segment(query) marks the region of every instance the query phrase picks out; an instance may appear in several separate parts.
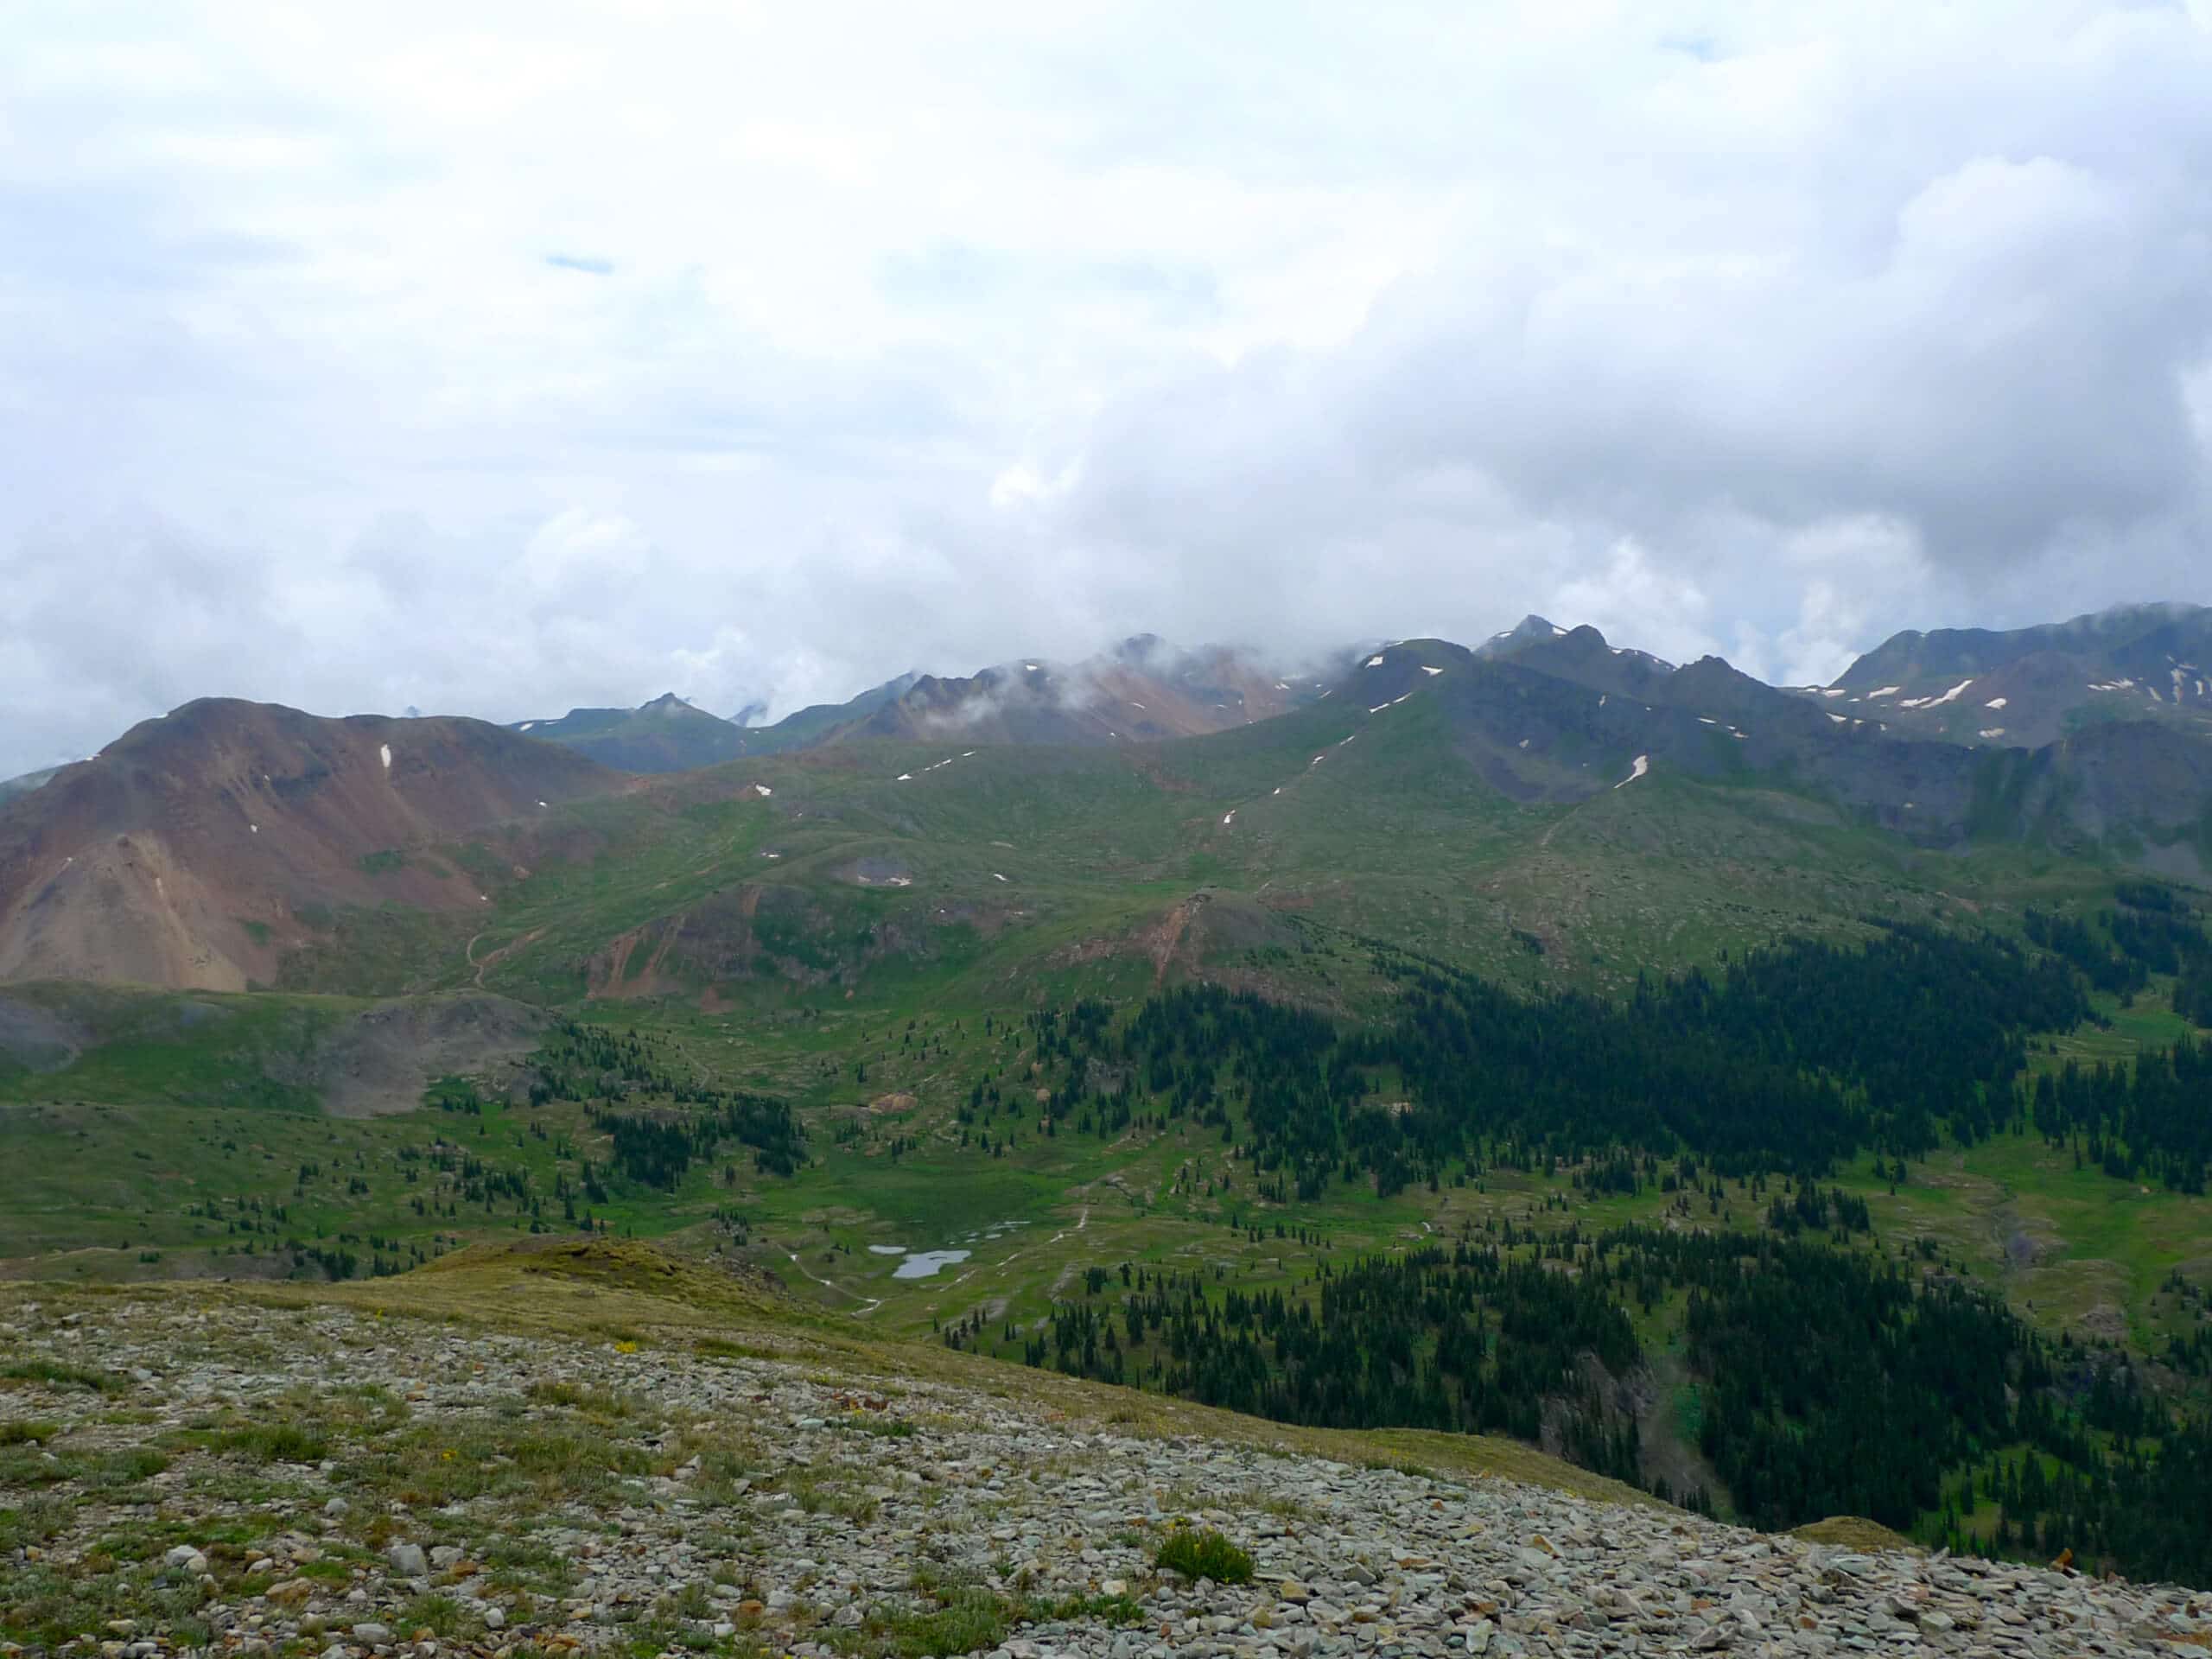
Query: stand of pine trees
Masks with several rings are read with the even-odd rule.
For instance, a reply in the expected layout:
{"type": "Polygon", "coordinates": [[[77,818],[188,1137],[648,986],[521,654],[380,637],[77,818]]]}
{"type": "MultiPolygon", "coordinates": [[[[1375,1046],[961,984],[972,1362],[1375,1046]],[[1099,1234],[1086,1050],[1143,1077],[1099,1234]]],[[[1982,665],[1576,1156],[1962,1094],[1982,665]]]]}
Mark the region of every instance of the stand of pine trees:
{"type": "MultiPolygon", "coordinates": [[[[1032,1016],[1039,1055],[1057,1077],[1045,1116],[1115,1131],[1134,1121],[1188,1121],[1221,1130],[1276,1197],[1315,1199],[1335,1180],[1370,1179],[1383,1196],[1469,1166],[1588,1164],[1630,1147],[1656,1155],[1693,1151],[1723,1177],[1770,1172],[1815,1178],[1865,1149],[1908,1158],[1932,1150],[1943,1133],[1974,1142],[2018,1115],[2012,1082],[2025,1063],[2025,1033],[2076,1025],[2089,1008],[2070,969],[2003,940],[1897,926],[1862,950],[1802,940],[1748,954],[1714,979],[1699,972],[1638,988],[1624,1006],[1569,993],[1525,999],[1468,975],[1390,957],[1381,964],[1406,985],[1401,1014],[1387,1027],[1344,1032],[1323,1015],[1212,986],[1183,987],[1151,1000],[1117,1030],[1099,1003],[1032,1016]],[[1388,1104],[1375,1098],[1376,1077],[1396,1077],[1408,1098],[1388,1104]]],[[[978,1079],[969,1108],[997,1107],[996,1084],[978,1079]]]]}
{"type": "MultiPolygon", "coordinates": [[[[570,1022],[564,1022],[531,1059],[539,1077],[530,1092],[533,1103],[563,1098],[589,1103],[591,1122],[612,1140],[612,1163],[635,1181],[663,1191],[674,1188],[694,1161],[710,1160],[723,1141],[731,1140],[753,1148],[757,1169],[788,1177],[804,1159],[803,1131],[786,1102],[771,1096],[708,1086],[671,1072],[634,1032],[621,1033],[570,1022]],[[616,1103],[652,1103],[618,1109],[616,1103]]],[[[599,1186],[596,1171],[586,1170],[587,1190],[599,1186]]],[[[591,1192],[593,1202],[606,1202],[604,1189],[591,1192]]]]}
{"type": "MultiPolygon", "coordinates": [[[[1573,1169],[1585,1191],[1631,1192],[1669,1182],[1683,1219],[1720,1215],[1724,1178],[1770,1198],[1767,1233],[1649,1230],[1491,1236],[1318,1271],[1295,1291],[1250,1294],[1185,1274],[1092,1280],[1041,1329],[988,1333],[979,1319],[945,1335],[1054,1368],[1306,1424],[1501,1432],[1554,1445],[1591,1468],[1634,1479],[1642,1450],[1621,1384],[1644,1364],[1625,1310],[1680,1298],[1685,1356],[1700,1391],[1697,1446],[1737,1514],[1771,1527],[1852,1512],[1966,1547],[2075,1554],[2134,1573],[2212,1584],[2212,1427],[2177,1416],[2119,1355],[2050,1344],[1999,1302],[1933,1266],[1848,1243],[1871,1224],[1866,1205],[1820,1180],[1866,1151],[1887,1162],[2031,1126],[2116,1174],[2200,1192],[2212,1148],[2212,1039],[2186,1039],[2133,1065],[2068,1069],[2023,1084],[2029,1033],[2069,1028],[2094,1017],[2084,989],[2212,961],[2196,918],[2158,888],[2121,888],[2121,907],[2088,925],[2043,916],[2030,925],[2037,946],[1891,925],[1864,948],[1793,941],[1662,983],[1646,981],[1621,1005],[1573,995],[1523,997],[1436,964],[1377,955],[1404,991],[1394,1020],[1366,1029],[1213,986],[1173,989],[1120,1020],[1096,1001],[1028,1018],[1047,1090],[1039,1127],[1107,1135],[1184,1122],[1220,1131],[1226,1155],[1211,1190],[1287,1206],[1357,1181],[1387,1197],[1415,1182],[1467,1181],[1494,1167],[1573,1169]]],[[[963,1124],[1031,1110],[985,1077],[971,1090],[963,1124]]],[[[2212,1370],[2212,1341],[2198,1334],[2163,1357],[2192,1376],[2212,1370]]]]}
{"type": "Polygon", "coordinates": [[[945,1338],[1066,1372],[1297,1423],[1342,1427],[1406,1427],[1506,1434],[1554,1446],[1573,1462],[1620,1479],[1637,1482],[1643,1447],[1630,1400],[1646,1360],[1627,1310],[1681,1296],[1686,1357],[1702,1397],[1698,1447],[1741,1518],[1770,1529],[1850,1513],[1968,1548],[2057,1552],[2139,1576],[2212,1583],[2212,1432],[2172,1418],[2121,1356],[2049,1342],[1992,1297],[1921,1261],[1766,1234],[1628,1226],[1589,1236],[1573,1225],[1557,1233],[1481,1237],[1319,1269],[1296,1289],[1248,1293],[1192,1273],[1098,1270],[1033,1333],[969,1321],[945,1338]],[[2004,1511],[1990,1537],[1963,1526],[1958,1497],[1995,1484],[2004,1511]]]}

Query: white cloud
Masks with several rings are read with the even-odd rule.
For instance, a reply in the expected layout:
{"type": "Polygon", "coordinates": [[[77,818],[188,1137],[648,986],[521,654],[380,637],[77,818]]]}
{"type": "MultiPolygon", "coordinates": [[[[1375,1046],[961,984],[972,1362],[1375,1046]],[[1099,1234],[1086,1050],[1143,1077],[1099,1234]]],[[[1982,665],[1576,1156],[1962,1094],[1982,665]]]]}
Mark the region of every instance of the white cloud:
{"type": "Polygon", "coordinates": [[[1632,539],[1624,538],[1610,549],[1603,569],[1562,582],[1548,606],[1547,614],[1576,623],[1587,621],[1615,640],[1630,640],[1670,660],[1684,664],[1719,649],[1710,631],[1712,603],[1692,578],[1654,567],[1645,550],[1632,539]]]}
{"type": "Polygon", "coordinates": [[[1771,648],[1776,679],[1789,684],[1826,684],[1840,675],[1860,652],[1881,616],[1911,615],[1927,601],[1929,574],[1918,535],[1910,525],[1893,518],[1859,517],[1816,523],[1786,538],[1779,552],[1797,574],[1801,584],[1796,620],[1773,638],[1771,648]]]}
{"type": "Polygon", "coordinates": [[[600,515],[582,508],[569,508],[544,521],[529,537],[518,563],[523,582],[537,595],[562,596],[613,585],[621,587],[649,577],[652,550],[639,528],[620,515],[600,515]]]}
{"type": "Polygon", "coordinates": [[[780,710],[918,665],[960,671],[1027,649],[1071,657],[1137,630],[1314,645],[1366,635],[1484,634],[1537,608],[1677,657],[1716,648],[1777,676],[1815,678],[1895,626],[2018,622],[2158,593],[2201,600],[2211,518],[2212,37],[2184,12],[2121,4],[1552,7],[1014,6],[848,10],[690,4],[262,9],[54,8],[15,25],[0,66],[0,773],[95,747],[130,720],[204,691],[285,697],[327,710],[417,704],[514,719],[679,689],[725,712],[765,694],[780,710]]]}

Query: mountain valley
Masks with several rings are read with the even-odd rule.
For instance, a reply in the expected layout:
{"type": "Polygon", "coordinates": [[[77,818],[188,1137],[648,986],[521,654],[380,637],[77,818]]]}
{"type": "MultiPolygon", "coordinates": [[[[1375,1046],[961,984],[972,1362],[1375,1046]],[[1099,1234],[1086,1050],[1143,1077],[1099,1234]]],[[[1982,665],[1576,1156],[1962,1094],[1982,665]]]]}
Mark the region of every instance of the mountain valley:
{"type": "Polygon", "coordinates": [[[0,1659],[2183,1659],[2212,1652],[2212,0],[1955,7],[601,4],[16,6],[0,36],[0,1659]]]}
{"type": "MultiPolygon", "coordinates": [[[[2212,746],[2190,696],[2114,718],[2091,690],[2037,704],[2033,746],[1959,728],[1959,706],[2054,671],[2143,680],[2152,653],[2197,662],[2198,611],[2011,636],[1900,635],[1825,689],[1777,690],[1713,658],[1680,665],[1536,617],[1473,650],[1433,639],[1370,645],[1299,680],[1244,656],[1133,641],[1071,670],[1033,658],[958,680],[915,675],[766,728],[725,722],[677,699],[505,728],[458,717],[333,720],[220,698],[188,704],[0,806],[0,1274],[15,1281],[16,1365],[54,1352],[47,1299],[110,1338],[161,1306],[301,1311],[342,1347],[366,1308],[438,1317],[444,1292],[499,1280],[467,1315],[500,1330],[583,1286],[713,1300],[758,1343],[864,1344],[876,1365],[1147,1414],[1230,1408],[1260,1435],[1410,1435],[1534,1459],[1507,1471],[1781,1531],[1846,1514],[1961,1557],[2078,1560],[2139,1579],[2211,1584],[2212,1350],[2212,746]]],[[[1143,1621],[1250,1611],[1145,1578],[1143,1621]]],[[[1079,1599],[1152,1573],[1141,1549],[1039,1591],[1079,1599]]],[[[599,1344],[668,1340],[659,1302],[582,1333],[599,1344]]],[[[68,1402],[52,1440],[73,1470],[99,1437],[68,1402]]],[[[22,1424],[54,1416],[57,1379],[16,1373],[22,1424]]],[[[636,1478],[687,1482],[670,1429],[636,1478]]],[[[323,1528],[367,1569],[388,1539],[323,1528]]],[[[1246,1537],[1260,1510],[1186,1503],[1246,1537]]],[[[1685,1516],[1700,1550],[1755,1547],[1685,1516]]],[[[1581,1512],[1522,1529],[1630,1526],[1581,1512]]],[[[1534,1630],[1486,1615],[1504,1652],[1534,1630]]],[[[583,1592],[588,1645],[614,1638],[583,1592]]]]}

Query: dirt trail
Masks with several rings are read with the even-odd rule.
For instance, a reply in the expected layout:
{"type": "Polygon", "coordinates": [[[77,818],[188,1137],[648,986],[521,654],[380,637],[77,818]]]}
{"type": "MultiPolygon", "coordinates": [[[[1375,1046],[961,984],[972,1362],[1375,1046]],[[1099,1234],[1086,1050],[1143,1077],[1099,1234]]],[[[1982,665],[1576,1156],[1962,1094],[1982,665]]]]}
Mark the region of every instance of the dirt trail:
{"type": "Polygon", "coordinates": [[[475,946],[483,936],[482,930],[472,936],[465,947],[465,961],[474,970],[474,982],[480,988],[484,988],[485,972],[513,951],[537,940],[543,935],[545,929],[541,927],[521,935],[490,952],[480,963],[474,955],[475,946]]]}
{"type": "MultiPolygon", "coordinates": [[[[1563,827],[1584,807],[1591,804],[1588,799],[1576,804],[1546,830],[1538,842],[1539,849],[1548,849],[1557,832],[1563,827]]],[[[1593,796],[1592,799],[1600,798],[1593,796]]]]}
{"type": "Polygon", "coordinates": [[[819,1285],[867,1305],[852,1311],[851,1316],[856,1318],[867,1317],[882,1305],[882,1299],[867,1297],[814,1273],[804,1265],[797,1251],[786,1251],[789,1261],[804,1277],[819,1285]]]}

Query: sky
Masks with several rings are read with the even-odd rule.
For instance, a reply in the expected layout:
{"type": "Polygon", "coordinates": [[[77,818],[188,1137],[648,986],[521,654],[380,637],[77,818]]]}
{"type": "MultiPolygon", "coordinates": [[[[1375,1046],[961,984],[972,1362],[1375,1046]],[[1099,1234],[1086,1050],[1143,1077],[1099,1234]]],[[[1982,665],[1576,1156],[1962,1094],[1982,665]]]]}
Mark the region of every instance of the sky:
{"type": "Polygon", "coordinates": [[[0,10],[0,777],[91,753],[136,721],[206,694],[276,700],[328,714],[407,709],[515,721],[677,691],[719,713],[840,698],[908,668],[962,672],[1022,654],[1077,658],[1131,632],[1297,653],[1372,637],[1482,638],[1532,610],[1683,661],[1712,652],[1777,682],[1820,682],[1898,627],[2022,625],[2139,599],[2212,600],[2212,3],[1701,4],[891,3],[113,4],[68,0],[0,10]]]}

